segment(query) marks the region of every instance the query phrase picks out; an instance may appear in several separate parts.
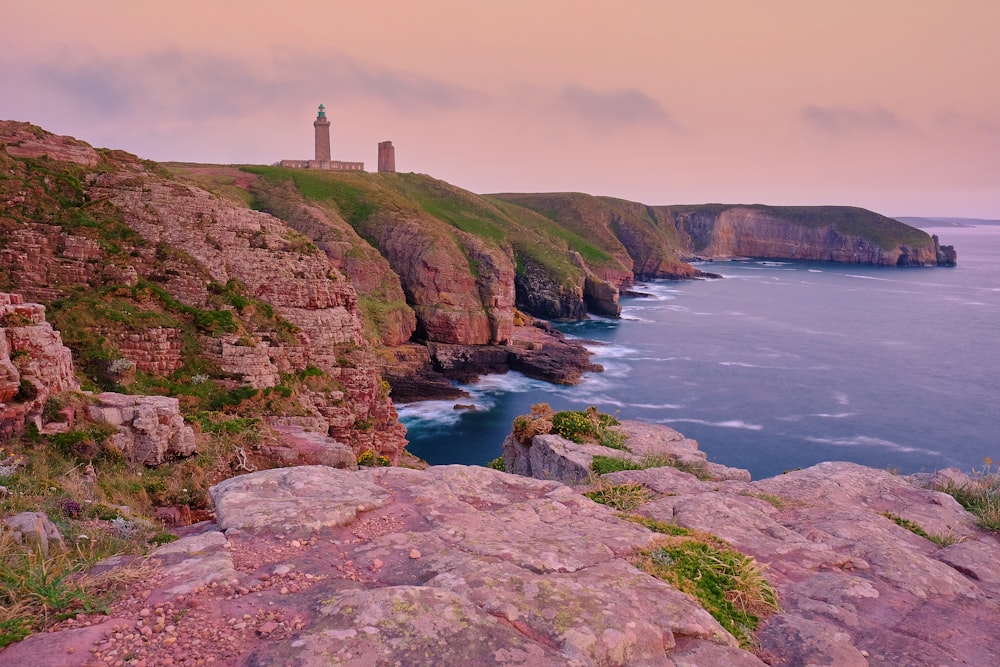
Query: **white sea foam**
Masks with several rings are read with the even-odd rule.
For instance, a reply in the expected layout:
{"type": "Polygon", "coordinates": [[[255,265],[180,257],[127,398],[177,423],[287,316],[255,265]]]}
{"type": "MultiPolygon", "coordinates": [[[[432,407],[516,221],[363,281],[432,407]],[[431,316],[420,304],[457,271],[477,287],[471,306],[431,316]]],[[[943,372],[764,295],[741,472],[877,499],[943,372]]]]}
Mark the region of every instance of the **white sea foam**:
{"type": "Polygon", "coordinates": [[[716,422],[691,418],[676,418],[672,419],[667,419],[657,420],[658,423],[692,423],[723,428],[738,429],[755,431],[759,431],[763,430],[763,426],[742,421],[743,420],[731,420],[716,422]]]}
{"type": "Polygon", "coordinates": [[[599,359],[610,359],[627,358],[637,352],[634,348],[618,345],[588,343],[584,343],[585,347],[592,353],[594,358],[599,359]]]}
{"type": "Polygon", "coordinates": [[[803,415],[791,415],[779,418],[780,421],[797,422],[807,418],[842,419],[858,415],[858,412],[841,412],[839,413],[814,413],[803,415]]]}
{"type": "Polygon", "coordinates": [[[843,392],[834,392],[833,396],[835,401],[840,405],[849,405],[850,400],[847,394],[843,392]]]}
{"type": "MultiPolygon", "coordinates": [[[[464,398],[457,401],[452,400],[446,401],[425,401],[396,405],[400,421],[409,428],[417,427],[424,428],[443,428],[452,426],[458,422],[462,415],[462,411],[453,409],[456,402],[467,403],[464,398]]],[[[482,409],[486,406],[477,405],[477,409],[482,409]]]]}
{"type": "Polygon", "coordinates": [[[876,281],[885,282],[898,282],[888,278],[855,274],[842,274],[846,277],[854,278],[859,279],[876,281]]]}
{"type": "Polygon", "coordinates": [[[938,457],[942,456],[941,452],[902,444],[881,438],[861,435],[848,438],[831,438],[809,437],[805,438],[808,442],[846,447],[875,447],[901,453],[919,453],[938,457]]]}
{"type": "Polygon", "coordinates": [[[636,403],[630,403],[629,407],[644,409],[658,410],[665,409],[680,409],[684,407],[683,405],[679,404],[664,403],[660,404],[636,403]]]}

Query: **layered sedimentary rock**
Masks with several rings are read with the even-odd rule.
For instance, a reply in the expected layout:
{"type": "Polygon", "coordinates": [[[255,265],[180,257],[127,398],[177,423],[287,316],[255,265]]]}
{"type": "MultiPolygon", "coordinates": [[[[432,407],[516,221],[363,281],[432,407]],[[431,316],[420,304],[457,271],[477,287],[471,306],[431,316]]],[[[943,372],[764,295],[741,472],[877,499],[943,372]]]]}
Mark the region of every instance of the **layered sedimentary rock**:
{"type": "MultiPolygon", "coordinates": [[[[399,277],[394,273],[386,259],[348,224],[334,207],[306,200],[290,181],[276,183],[233,169],[218,167],[211,170],[214,176],[240,177],[249,180],[247,187],[267,211],[286,221],[292,228],[310,238],[351,281],[360,299],[370,300],[361,304],[369,339],[389,347],[405,344],[416,329],[416,319],[411,307],[407,305],[399,277]]],[[[180,173],[189,173],[196,168],[188,167],[180,173]]]]}
{"type": "Polygon", "coordinates": [[[738,257],[753,257],[840,262],[894,266],[934,266],[939,262],[934,240],[925,233],[869,211],[848,207],[707,206],[703,207],[662,207],[675,218],[676,226],[686,239],[686,249],[695,256],[710,259],[738,257]]]}
{"type": "MultiPolygon", "coordinates": [[[[628,555],[656,540],[656,535],[555,482],[538,481],[477,467],[445,466],[419,471],[387,467],[351,472],[316,466],[260,471],[228,480],[211,489],[219,525],[161,548],[152,556],[162,567],[147,585],[147,604],[188,609],[173,619],[177,639],[168,647],[151,638],[149,652],[199,654],[191,640],[224,625],[237,640],[227,645],[226,664],[281,665],[374,664],[423,665],[552,665],[723,664],[738,667],[763,666],[689,596],[631,566],[628,555]],[[248,616],[237,626],[228,620],[245,612],[248,616]],[[286,622],[272,624],[258,609],[286,622]]],[[[88,644],[80,643],[67,663],[109,650],[103,633],[118,624],[131,634],[142,611],[126,605],[115,609],[88,644]]],[[[0,655],[14,661],[31,651],[67,650],[64,642],[81,640],[70,631],[27,640],[0,655]]]]}
{"type": "Polygon", "coordinates": [[[119,430],[109,440],[109,444],[119,450],[130,461],[152,466],[159,465],[172,458],[185,457],[194,454],[197,448],[193,429],[185,423],[179,409],[178,399],[164,396],[138,396],[104,392],[97,395],[94,403],[87,407],[88,415],[93,421],[113,425],[119,430]]]}
{"type": "Polygon", "coordinates": [[[42,411],[51,396],[61,392],[80,389],[74,373],[71,352],[62,343],[61,336],[45,319],[45,307],[39,304],[25,303],[20,294],[0,293],[0,437],[7,437],[22,430],[28,422],[40,428],[42,411]]]}
{"type": "MultiPolygon", "coordinates": [[[[0,266],[11,284],[28,287],[31,294],[50,302],[74,293],[74,287],[96,288],[119,285],[135,288],[122,293],[113,325],[97,320],[98,334],[111,335],[114,353],[151,374],[168,375],[179,370],[178,337],[158,323],[191,311],[211,318],[199,325],[200,345],[180,352],[211,359],[227,374],[250,386],[267,387],[278,383],[283,375],[316,366],[337,386],[329,392],[303,391],[303,407],[328,421],[330,436],[361,451],[373,449],[396,461],[405,443],[404,432],[381,382],[363,327],[355,291],[321,251],[278,219],[173,179],[161,168],[119,151],[98,152],[74,140],[56,137],[28,124],[0,122],[0,162],[12,175],[0,185],[0,216],[6,236],[0,266]],[[229,290],[235,298],[228,334],[217,330],[212,323],[228,321],[211,313],[220,307],[219,290],[229,290]],[[131,315],[130,303],[155,325],[131,315]]],[[[111,292],[101,306],[118,296],[111,292]]]]}

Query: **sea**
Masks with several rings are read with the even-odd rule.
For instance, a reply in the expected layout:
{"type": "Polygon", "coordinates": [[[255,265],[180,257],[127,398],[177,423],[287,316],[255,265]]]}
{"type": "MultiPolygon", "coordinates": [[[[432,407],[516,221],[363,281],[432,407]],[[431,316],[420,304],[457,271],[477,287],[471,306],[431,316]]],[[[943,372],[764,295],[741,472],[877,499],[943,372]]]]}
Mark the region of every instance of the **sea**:
{"type": "Polygon", "coordinates": [[[515,416],[528,412],[533,403],[547,403],[557,410],[593,407],[621,418],[665,424],[698,441],[710,461],[750,470],[754,480],[830,460],[853,462],[904,474],[954,467],[969,471],[1000,458],[1000,224],[927,229],[958,251],[958,267],[902,268],[807,262],[748,260],[705,263],[700,268],[724,276],[717,280],[649,282],[634,288],[646,296],[623,298],[621,319],[599,318],[558,326],[566,335],[583,340],[605,371],[587,374],[576,386],[557,386],[515,373],[488,376],[463,387],[471,397],[457,401],[431,401],[397,405],[413,453],[432,464],[484,464],[498,456],[515,416]],[[455,408],[456,403],[475,406],[473,410],[455,408]]]}

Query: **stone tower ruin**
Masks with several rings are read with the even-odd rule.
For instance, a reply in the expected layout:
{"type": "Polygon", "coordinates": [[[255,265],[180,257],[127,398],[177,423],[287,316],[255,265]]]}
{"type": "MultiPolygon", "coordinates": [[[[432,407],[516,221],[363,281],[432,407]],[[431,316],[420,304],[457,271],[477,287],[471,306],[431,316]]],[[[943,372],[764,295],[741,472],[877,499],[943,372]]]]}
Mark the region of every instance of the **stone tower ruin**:
{"type": "Polygon", "coordinates": [[[315,160],[329,162],[331,160],[330,123],[326,116],[324,104],[320,104],[318,110],[318,116],[314,122],[315,134],[315,160]]]}
{"type": "Polygon", "coordinates": [[[383,141],[378,144],[378,173],[392,173],[396,172],[395,165],[394,148],[391,141],[383,141]]]}

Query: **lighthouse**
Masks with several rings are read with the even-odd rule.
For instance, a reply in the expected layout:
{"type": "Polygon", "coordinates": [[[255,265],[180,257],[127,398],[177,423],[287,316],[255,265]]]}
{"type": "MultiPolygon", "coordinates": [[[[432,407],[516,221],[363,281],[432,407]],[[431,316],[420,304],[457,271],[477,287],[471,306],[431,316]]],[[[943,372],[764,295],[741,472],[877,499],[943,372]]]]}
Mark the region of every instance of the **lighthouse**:
{"type": "Polygon", "coordinates": [[[330,123],[326,116],[324,104],[320,104],[318,108],[318,115],[314,122],[315,134],[315,160],[321,162],[331,162],[330,123]]]}

